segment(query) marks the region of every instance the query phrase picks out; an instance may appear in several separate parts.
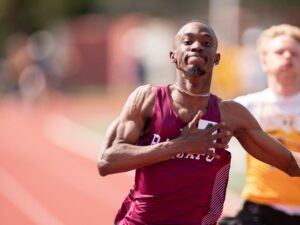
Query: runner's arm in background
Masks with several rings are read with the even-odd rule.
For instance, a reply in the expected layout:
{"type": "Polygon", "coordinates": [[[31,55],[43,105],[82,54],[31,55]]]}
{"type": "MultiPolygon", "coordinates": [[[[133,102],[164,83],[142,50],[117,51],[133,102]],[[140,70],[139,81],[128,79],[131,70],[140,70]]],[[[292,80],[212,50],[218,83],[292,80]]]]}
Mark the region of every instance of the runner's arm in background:
{"type": "Polygon", "coordinates": [[[235,136],[247,152],[254,157],[262,161],[278,168],[286,173],[291,176],[300,176],[300,160],[299,153],[296,153],[289,150],[283,145],[278,141],[263,131],[260,126],[256,120],[252,115],[245,107],[238,103],[232,101],[224,107],[225,122],[231,125],[233,132],[233,136],[235,136]]]}

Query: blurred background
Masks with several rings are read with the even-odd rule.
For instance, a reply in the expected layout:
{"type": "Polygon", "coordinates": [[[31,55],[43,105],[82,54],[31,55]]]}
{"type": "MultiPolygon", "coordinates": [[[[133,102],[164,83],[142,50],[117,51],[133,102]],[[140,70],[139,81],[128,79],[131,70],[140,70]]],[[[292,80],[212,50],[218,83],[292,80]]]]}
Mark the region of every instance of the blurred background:
{"type": "MultiPolygon", "coordinates": [[[[216,32],[220,43],[221,63],[215,69],[212,91],[225,99],[266,88],[266,80],[260,67],[255,46],[257,37],[263,29],[275,24],[285,23],[300,26],[300,0],[218,0],[186,1],[94,0],[0,0],[0,224],[6,225],[41,224],[57,225],[98,224],[108,225],[113,223],[114,216],[132,184],[133,172],[118,174],[103,178],[98,175],[96,163],[104,133],[108,125],[118,114],[129,93],[140,84],[165,84],[174,82],[174,68],[169,59],[173,38],[179,27],[190,20],[200,20],[211,25],[216,32]]],[[[231,143],[233,159],[228,192],[224,211],[224,215],[233,215],[241,202],[239,195],[243,184],[244,168],[244,152],[234,139],[231,143]]]]}

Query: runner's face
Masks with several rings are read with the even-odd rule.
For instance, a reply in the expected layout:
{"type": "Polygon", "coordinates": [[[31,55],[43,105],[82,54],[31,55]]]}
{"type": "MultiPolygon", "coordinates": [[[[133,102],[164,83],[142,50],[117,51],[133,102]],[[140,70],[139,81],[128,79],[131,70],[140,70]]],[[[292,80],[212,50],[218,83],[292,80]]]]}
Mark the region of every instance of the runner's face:
{"type": "Polygon", "coordinates": [[[277,37],[272,40],[266,44],[265,50],[265,54],[262,55],[262,66],[265,72],[270,76],[275,76],[279,82],[283,83],[288,82],[286,83],[294,82],[300,79],[300,43],[294,39],[288,36],[284,35],[277,37]]]}
{"type": "Polygon", "coordinates": [[[176,36],[174,45],[174,49],[171,53],[171,59],[176,63],[176,67],[180,70],[188,74],[202,76],[208,74],[212,72],[213,66],[219,62],[219,54],[216,53],[217,47],[217,40],[214,33],[210,28],[203,24],[198,22],[194,22],[186,25],[180,30],[176,36]]]}

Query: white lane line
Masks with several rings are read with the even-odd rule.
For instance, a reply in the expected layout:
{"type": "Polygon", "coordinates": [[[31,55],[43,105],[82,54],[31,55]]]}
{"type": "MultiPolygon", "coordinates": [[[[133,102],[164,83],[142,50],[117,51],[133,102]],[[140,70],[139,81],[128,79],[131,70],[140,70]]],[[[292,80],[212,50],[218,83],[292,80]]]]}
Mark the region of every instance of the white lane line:
{"type": "MultiPolygon", "coordinates": [[[[88,159],[93,161],[97,161],[101,146],[104,137],[103,135],[92,130],[79,124],[63,115],[57,114],[51,114],[45,121],[43,130],[44,134],[49,141],[59,147],[72,153],[88,159]]],[[[134,176],[134,171],[123,173],[132,177],[134,176]]]]}
{"type": "Polygon", "coordinates": [[[62,147],[67,150],[77,154],[85,158],[95,161],[97,160],[97,155],[100,150],[100,146],[103,139],[102,135],[99,134],[81,125],[62,115],[55,114],[48,117],[45,122],[44,127],[44,133],[48,140],[60,147],[62,147]]]}
{"type": "Polygon", "coordinates": [[[14,177],[4,170],[5,169],[0,168],[0,178],[1,182],[0,189],[0,193],[6,198],[10,201],[31,220],[36,224],[41,225],[39,224],[48,225],[61,225],[65,224],[58,219],[48,210],[32,195],[17,181],[14,177]]]}
{"type": "MultiPolygon", "coordinates": [[[[58,114],[54,114],[49,116],[45,122],[43,130],[44,134],[49,141],[53,144],[73,154],[75,154],[93,161],[96,166],[96,161],[99,153],[101,144],[103,140],[103,136],[100,134],[85,127],[66,117],[58,114]]],[[[98,199],[102,202],[106,202],[107,207],[110,207],[111,209],[115,209],[116,205],[119,205],[119,199],[109,197],[109,195],[99,193],[95,187],[90,187],[86,185],[81,183],[80,179],[73,179],[70,176],[66,177],[62,176],[62,174],[54,174],[58,176],[66,182],[75,187],[82,192],[95,199],[98,199]]],[[[117,186],[112,183],[106,181],[101,184],[102,188],[107,190],[111,189],[111,193],[118,193],[119,196],[123,191],[117,186]]],[[[125,172],[124,175],[132,177],[134,176],[134,171],[125,172]]],[[[78,168],[75,168],[74,174],[76,174],[78,168]]],[[[53,174],[53,170],[49,172],[53,174]]]]}

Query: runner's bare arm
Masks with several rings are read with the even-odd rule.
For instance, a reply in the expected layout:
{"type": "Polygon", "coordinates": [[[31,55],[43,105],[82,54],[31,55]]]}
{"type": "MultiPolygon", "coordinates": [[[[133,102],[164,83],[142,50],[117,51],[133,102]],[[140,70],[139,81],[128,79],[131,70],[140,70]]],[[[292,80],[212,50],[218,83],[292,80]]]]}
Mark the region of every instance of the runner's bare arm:
{"type": "Polygon", "coordinates": [[[278,141],[270,136],[262,130],[260,126],[256,120],[248,110],[243,106],[238,103],[230,101],[223,109],[224,113],[227,124],[231,124],[233,134],[238,140],[247,152],[254,157],[264,162],[276,167],[280,169],[286,173],[291,176],[300,176],[299,158],[299,154],[293,153],[284,146],[278,141]]]}
{"type": "Polygon", "coordinates": [[[156,93],[156,89],[149,85],[145,85],[138,88],[131,94],[124,106],[120,115],[112,124],[109,128],[106,135],[103,148],[99,156],[98,163],[98,168],[100,175],[104,176],[110,174],[128,171],[170,159],[175,155],[182,152],[197,153],[204,153],[215,154],[208,152],[209,148],[222,148],[227,147],[227,144],[217,143],[213,142],[218,138],[222,138],[229,134],[227,132],[221,132],[215,135],[211,135],[214,131],[224,126],[224,124],[218,124],[206,130],[200,130],[196,128],[197,119],[200,119],[201,113],[197,114],[194,119],[190,122],[179,137],[173,140],[166,142],[162,142],[154,145],[144,146],[135,146],[138,140],[146,128],[146,124],[151,118],[154,102],[154,98],[156,93]]]}
{"type": "Polygon", "coordinates": [[[172,144],[172,142],[165,142],[150,146],[137,146],[135,145],[145,128],[146,122],[151,118],[155,94],[155,88],[149,85],[145,85],[138,88],[130,95],[122,110],[121,114],[119,116],[108,129],[106,137],[105,137],[103,149],[99,157],[98,164],[99,173],[104,176],[105,175],[113,173],[123,172],[138,168],[171,158],[174,154],[173,152],[175,148],[166,147],[172,144]]]}

